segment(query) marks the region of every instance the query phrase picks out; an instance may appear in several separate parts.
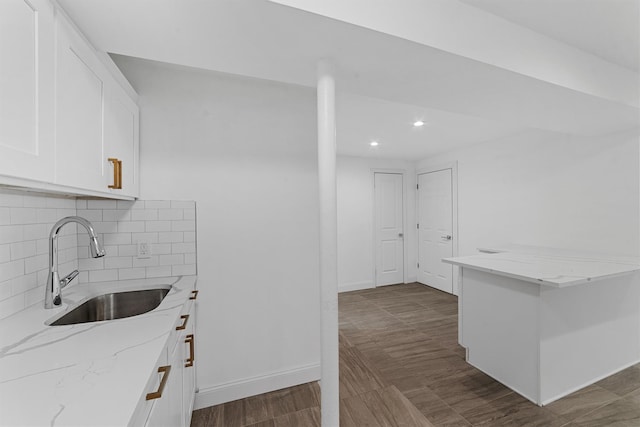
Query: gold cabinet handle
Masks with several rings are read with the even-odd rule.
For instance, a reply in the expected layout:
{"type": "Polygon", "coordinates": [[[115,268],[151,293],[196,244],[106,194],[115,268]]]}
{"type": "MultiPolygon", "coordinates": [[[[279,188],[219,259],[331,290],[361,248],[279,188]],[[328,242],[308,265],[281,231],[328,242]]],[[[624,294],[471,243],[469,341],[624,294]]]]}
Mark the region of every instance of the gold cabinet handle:
{"type": "Polygon", "coordinates": [[[158,373],[164,374],[163,375],[157,391],[150,393],[146,394],[146,400],[151,400],[160,398],[166,385],[170,371],[171,371],[171,365],[167,366],[162,366],[158,368],[158,373]]]}
{"type": "Polygon", "coordinates": [[[179,326],[176,327],[176,330],[182,330],[186,329],[186,327],[189,317],[188,313],[187,315],[181,315],[180,318],[183,319],[183,323],[179,326]]]}
{"type": "Polygon", "coordinates": [[[108,158],[108,161],[112,163],[113,165],[114,176],[113,177],[113,184],[109,185],[108,188],[115,189],[122,189],[122,161],[115,158],[108,158]]]}
{"type": "Polygon", "coordinates": [[[199,292],[199,290],[193,290],[192,292],[192,296],[188,299],[192,300],[196,300],[197,298],[197,296],[199,292]]]}
{"type": "Polygon", "coordinates": [[[194,363],[195,358],[194,351],[194,343],[195,339],[193,334],[188,334],[185,339],[185,343],[189,344],[190,354],[190,356],[186,361],[185,367],[192,367],[194,363]]]}

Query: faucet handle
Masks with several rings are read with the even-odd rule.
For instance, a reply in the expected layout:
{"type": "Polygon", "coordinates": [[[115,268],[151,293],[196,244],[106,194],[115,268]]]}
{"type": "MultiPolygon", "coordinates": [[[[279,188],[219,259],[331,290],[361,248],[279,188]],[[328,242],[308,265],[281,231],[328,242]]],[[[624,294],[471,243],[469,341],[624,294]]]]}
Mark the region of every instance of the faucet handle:
{"type": "Polygon", "coordinates": [[[63,288],[69,284],[72,280],[78,276],[79,272],[78,270],[74,270],[62,279],[60,281],[60,287],[63,288]]]}

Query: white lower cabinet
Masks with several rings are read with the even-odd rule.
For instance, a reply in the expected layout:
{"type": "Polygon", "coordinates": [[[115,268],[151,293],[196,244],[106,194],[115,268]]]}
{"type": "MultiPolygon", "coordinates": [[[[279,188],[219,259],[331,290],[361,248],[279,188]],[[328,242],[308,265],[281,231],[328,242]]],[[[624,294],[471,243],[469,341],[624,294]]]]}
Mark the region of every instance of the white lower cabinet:
{"type": "MultiPolygon", "coordinates": [[[[195,381],[195,336],[194,332],[195,310],[195,305],[191,299],[185,303],[180,317],[163,353],[158,362],[154,373],[148,384],[148,391],[139,414],[147,414],[144,425],[150,427],[186,427],[190,425],[196,386],[195,381]]],[[[138,420],[132,420],[131,425],[139,425],[138,420]]],[[[194,295],[198,294],[194,290],[194,295]]]]}

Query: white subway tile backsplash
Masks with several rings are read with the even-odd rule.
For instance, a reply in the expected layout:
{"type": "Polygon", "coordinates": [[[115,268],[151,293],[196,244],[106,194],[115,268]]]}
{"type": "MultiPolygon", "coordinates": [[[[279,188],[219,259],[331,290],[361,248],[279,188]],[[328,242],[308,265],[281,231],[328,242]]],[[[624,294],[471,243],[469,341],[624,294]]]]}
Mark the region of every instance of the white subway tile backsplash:
{"type": "Polygon", "coordinates": [[[39,286],[28,291],[24,294],[25,302],[25,308],[35,304],[42,304],[44,300],[44,281],[42,281],[43,286],[39,286]]]}
{"type": "Polygon", "coordinates": [[[184,262],[184,258],[183,254],[174,254],[170,255],[160,255],[158,256],[158,260],[160,265],[174,265],[183,264],[184,262]]]}
{"type": "Polygon", "coordinates": [[[114,221],[105,221],[101,222],[93,222],[94,230],[98,233],[117,233],[118,231],[118,222],[114,221]]]}
{"type": "Polygon", "coordinates": [[[110,209],[106,209],[102,211],[103,221],[131,221],[131,211],[127,210],[110,209]]]}
{"type": "Polygon", "coordinates": [[[131,211],[131,221],[158,221],[158,209],[150,209],[146,208],[146,209],[135,210],[131,211]]]}
{"type": "Polygon", "coordinates": [[[12,288],[12,280],[7,280],[0,282],[0,301],[4,300],[12,296],[13,295],[12,288]]]}
{"type": "Polygon", "coordinates": [[[183,220],[184,218],[184,209],[160,209],[158,212],[158,219],[161,220],[183,220]]]}
{"type": "Polygon", "coordinates": [[[36,253],[39,254],[43,254],[48,253],[49,249],[49,239],[47,238],[42,238],[44,239],[40,239],[36,240],[36,253]]]}
{"type": "Polygon", "coordinates": [[[24,259],[24,269],[23,274],[27,274],[48,268],[48,255],[42,254],[44,255],[39,255],[29,258],[24,259]]]}
{"type": "Polygon", "coordinates": [[[20,294],[0,301],[0,319],[8,317],[22,310],[26,307],[25,302],[25,294],[20,294]]]}
{"type": "Polygon", "coordinates": [[[196,216],[195,209],[184,209],[184,219],[187,220],[195,220],[196,218],[196,216]]]}
{"type": "Polygon", "coordinates": [[[162,277],[171,276],[172,274],[172,267],[170,266],[157,266],[153,267],[146,267],[146,277],[150,278],[155,277],[162,277]]]}
{"type": "Polygon", "coordinates": [[[11,280],[11,289],[12,295],[15,295],[26,292],[37,287],[38,286],[37,273],[29,273],[31,274],[24,275],[11,280]]]}
{"type": "Polygon", "coordinates": [[[131,237],[131,233],[109,233],[103,235],[103,241],[105,245],[130,245],[132,242],[131,237]]]}
{"type": "Polygon", "coordinates": [[[118,269],[118,279],[120,280],[137,279],[146,277],[146,272],[145,268],[130,268],[126,269],[118,269]]]}
{"type": "Polygon", "coordinates": [[[11,255],[11,260],[15,260],[22,259],[35,256],[37,254],[36,247],[36,241],[30,240],[32,241],[26,241],[13,243],[10,245],[11,255]]]}
{"type": "Polygon", "coordinates": [[[196,273],[196,266],[193,264],[184,264],[180,265],[172,265],[172,276],[191,275],[197,274],[196,273]]]}
{"type": "Polygon", "coordinates": [[[102,222],[103,220],[103,210],[99,209],[87,209],[82,211],[82,217],[93,223],[102,222]]]}
{"type": "Polygon", "coordinates": [[[49,223],[53,224],[61,218],[58,213],[57,209],[47,208],[37,208],[36,211],[37,219],[37,223],[49,223]]]}
{"type": "Polygon", "coordinates": [[[167,232],[172,230],[172,221],[149,221],[147,222],[146,223],[146,231],[149,232],[167,232]]]}
{"type": "Polygon", "coordinates": [[[195,220],[185,220],[181,221],[172,221],[171,226],[171,231],[195,231],[195,220]]]}
{"type": "Polygon", "coordinates": [[[24,207],[24,197],[22,193],[3,190],[0,194],[0,206],[5,207],[24,207]]]}
{"type": "Polygon", "coordinates": [[[0,234],[0,244],[5,244],[19,242],[24,240],[24,227],[17,225],[6,225],[2,227],[2,231],[0,234]]]}
{"type": "Polygon", "coordinates": [[[172,201],[170,202],[171,208],[188,209],[194,209],[195,207],[195,202],[191,201],[172,201]]]}
{"type": "MultiPolygon", "coordinates": [[[[11,260],[11,251],[10,249],[11,245],[9,244],[4,244],[0,245],[0,264],[3,263],[7,262],[11,260]]],[[[0,280],[4,280],[2,279],[0,278],[0,280]]]]}
{"type": "Polygon", "coordinates": [[[9,225],[11,222],[11,216],[10,214],[11,208],[5,207],[0,207],[0,225],[9,225]]]}
{"type": "Polygon", "coordinates": [[[134,245],[119,245],[118,248],[118,255],[121,256],[135,256],[137,253],[137,245],[133,244],[134,245]]]}
{"type": "Polygon", "coordinates": [[[169,276],[173,274],[193,274],[196,270],[196,245],[195,202],[175,201],[137,201],[91,200],[5,189],[0,189],[0,318],[7,317],[33,304],[42,303],[48,273],[49,233],[54,223],[65,216],[78,215],[92,222],[108,254],[104,258],[94,259],[89,257],[88,236],[84,228],[73,224],[67,224],[62,228],[58,238],[58,266],[61,276],[79,268],[78,282],[115,280],[133,278],[169,276]],[[137,258],[137,244],[141,241],[151,243],[151,255],[147,258],[137,258]]]}
{"type": "Polygon", "coordinates": [[[172,202],[170,201],[145,201],[145,209],[165,209],[173,207],[171,206],[172,202]]]}
{"type": "Polygon", "coordinates": [[[117,226],[118,232],[145,232],[145,221],[120,221],[122,222],[117,222],[117,226]]]}
{"type": "Polygon", "coordinates": [[[157,244],[152,244],[152,254],[158,255],[167,254],[171,254],[172,252],[172,244],[170,243],[155,243],[157,244]]]}
{"type": "Polygon", "coordinates": [[[150,256],[152,257],[146,258],[139,258],[133,257],[132,259],[132,263],[133,267],[145,267],[156,266],[160,263],[159,262],[158,256],[154,255],[150,256]]]}
{"type": "MultiPolygon", "coordinates": [[[[109,248],[118,248],[114,251],[108,250],[102,267],[97,263],[82,262],[89,253],[79,242],[78,251],[81,272],[80,281],[93,280],[97,277],[94,272],[103,268],[107,271],[118,269],[118,279],[167,276],[173,273],[172,266],[188,265],[193,264],[193,266],[175,270],[182,272],[195,271],[196,245],[195,203],[182,201],[174,203],[170,201],[137,201],[133,202],[113,201],[103,201],[101,212],[102,220],[97,226],[103,233],[104,244],[109,248]],[[151,243],[151,254],[144,258],[138,258],[138,242],[151,243]]],[[[77,215],[82,216],[83,212],[92,209],[91,202],[85,208],[79,207],[77,215]]]]}
{"type": "MultiPolygon", "coordinates": [[[[116,205],[116,209],[126,210],[137,209],[144,209],[144,201],[115,201],[116,205]]],[[[113,210],[113,207],[109,208],[113,210]]]]}
{"type": "Polygon", "coordinates": [[[21,276],[25,274],[25,260],[18,260],[16,261],[12,261],[0,264],[0,277],[4,280],[9,280],[21,276]]]}
{"type": "MultiPolygon", "coordinates": [[[[107,256],[104,257],[104,268],[108,269],[111,268],[129,268],[133,267],[131,257],[125,256],[109,256],[107,252],[107,256]]],[[[77,264],[80,265],[80,263],[77,264]]]]}
{"type": "Polygon", "coordinates": [[[172,246],[172,253],[175,254],[195,253],[196,250],[195,243],[173,243],[172,246]]]}
{"type": "Polygon", "coordinates": [[[32,224],[37,223],[37,213],[36,209],[31,208],[17,207],[13,207],[15,208],[10,208],[11,224],[32,224]]]}
{"type": "Polygon", "coordinates": [[[153,244],[158,242],[158,233],[156,232],[147,232],[143,233],[132,233],[132,243],[136,244],[139,242],[148,242],[153,244]]]}
{"type": "Polygon", "coordinates": [[[182,232],[161,232],[159,233],[158,234],[158,242],[161,243],[169,243],[182,242],[184,241],[184,237],[182,232]]]}
{"type": "Polygon", "coordinates": [[[88,210],[97,209],[108,209],[112,208],[112,207],[115,202],[111,200],[87,200],[87,206],[88,210]]]}
{"type": "MultiPolygon", "coordinates": [[[[30,225],[26,225],[22,227],[23,233],[21,240],[35,240],[49,235],[49,232],[53,224],[32,224],[30,225]]],[[[68,232],[71,230],[67,230],[67,226],[71,229],[71,225],[66,225],[62,232],[68,232]]]]}
{"type": "Polygon", "coordinates": [[[185,264],[197,264],[197,258],[196,253],[187,253],[189,254],[184,254],[184,260],[185,264]]]}
{"type": "MultiPolygon", "coordinates": [[[[105,268],[105,260],[106,256],[101,258],[88,258],[78,259],[78,270],[101,270],[105,268]]],[[[110,267],[113,268],[118,268],[116,267],[110,267]]]]}
{"type": "Polygon", "coordinates": [[[89,271],[89,281],[92,282],[111,281],[118,280],[118,269],[110,269],[106,270],[93,270],[89,271]]]}

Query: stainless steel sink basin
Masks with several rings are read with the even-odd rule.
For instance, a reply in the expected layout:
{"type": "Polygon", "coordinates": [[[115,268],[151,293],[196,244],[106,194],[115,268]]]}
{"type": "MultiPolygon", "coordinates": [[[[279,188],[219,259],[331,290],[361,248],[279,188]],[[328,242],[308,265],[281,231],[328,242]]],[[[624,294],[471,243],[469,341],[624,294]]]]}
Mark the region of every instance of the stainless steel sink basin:
{"type": "Polygon", "coordinates": [[[171,288],[155,288],[149,289],[105,294],[93,298],[85,302],[50,324],[53,326],[66,325],[118,319],[134,316],[148,312],[158,307],[171,288]]]}

